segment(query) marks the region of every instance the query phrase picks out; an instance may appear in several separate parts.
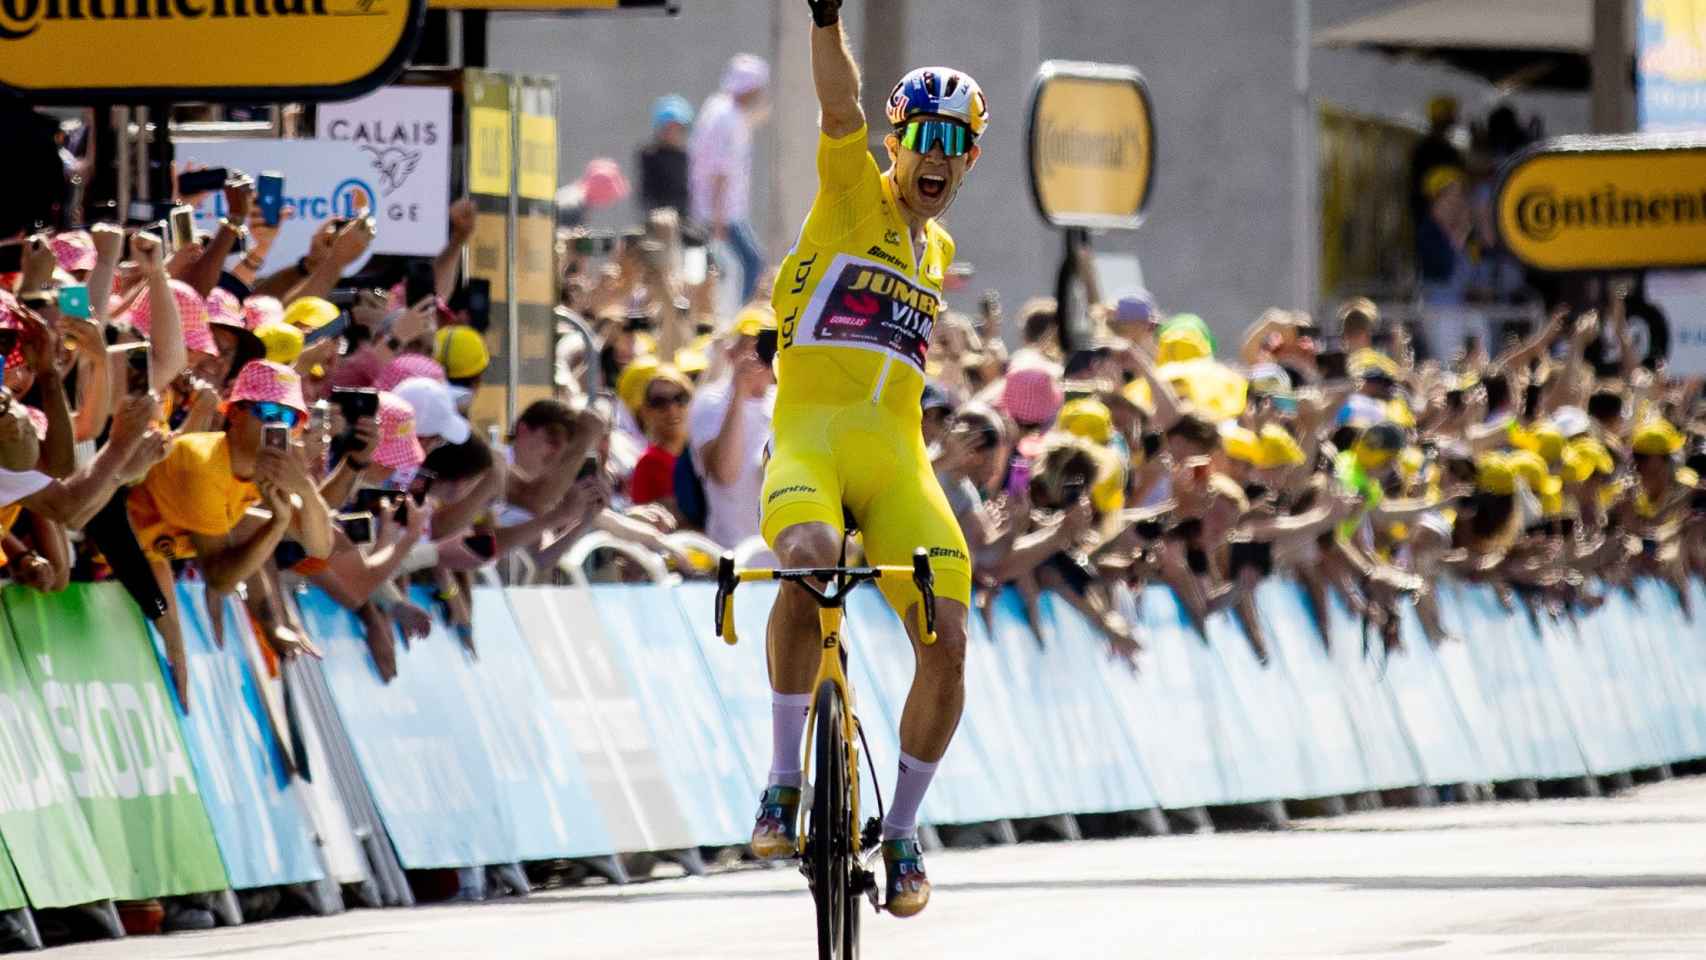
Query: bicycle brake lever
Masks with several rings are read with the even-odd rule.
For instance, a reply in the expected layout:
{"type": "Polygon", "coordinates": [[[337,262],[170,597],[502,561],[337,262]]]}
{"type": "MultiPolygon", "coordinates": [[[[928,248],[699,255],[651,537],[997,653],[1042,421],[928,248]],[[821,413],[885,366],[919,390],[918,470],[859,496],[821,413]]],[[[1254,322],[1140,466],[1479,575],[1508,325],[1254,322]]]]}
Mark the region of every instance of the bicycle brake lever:
{"type": "Polygon", "coordinates": [[[926,551],[922,548],[917,548],[913,556],[914,583],[920,594],[921,619],[920,632],[920,643],[925,646],[931,646],[936,642],[935,623],[935,598],[933,589],[934,581],[933,572],[930,568],[926,551]]]}
{"type": "Polygon", "coordinates": [[[733,594],[739,582],[734,565],[733,553],[725,553],[719,558],[718,571],[718,583],[715,604],[715,628],[718,635],[726,644],[733,645],[737,643],[733,602],[733,594]]]}

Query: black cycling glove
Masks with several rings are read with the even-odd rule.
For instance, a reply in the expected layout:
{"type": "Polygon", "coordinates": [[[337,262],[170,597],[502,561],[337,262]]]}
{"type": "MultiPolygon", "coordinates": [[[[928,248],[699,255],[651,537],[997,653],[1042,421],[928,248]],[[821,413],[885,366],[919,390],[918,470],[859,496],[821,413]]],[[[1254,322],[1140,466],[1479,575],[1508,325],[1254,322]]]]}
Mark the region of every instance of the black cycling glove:
{"type": "Polygon", "coordinates": [[[807,0],[815,24],[819,27],[827,27],[838,22],[842,0],[807,0]]]}

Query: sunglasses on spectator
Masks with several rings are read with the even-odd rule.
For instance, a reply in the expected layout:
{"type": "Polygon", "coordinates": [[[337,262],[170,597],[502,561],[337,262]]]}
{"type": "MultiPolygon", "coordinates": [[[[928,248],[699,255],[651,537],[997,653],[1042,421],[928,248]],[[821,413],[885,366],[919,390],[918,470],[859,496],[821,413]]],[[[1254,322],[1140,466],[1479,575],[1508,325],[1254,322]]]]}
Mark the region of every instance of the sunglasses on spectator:
{"type": "Polygon", "coordinates": [[[947,120],[920,119],[911,121],[897,128],[901,145],[920,154],[927,154],[940,144],[946,157],[957,157],[967,154],[973,145],[973,137],[965,125],[947,120]]]}
{"type": "Polygon", "coordinates": [[[302,414],[297,410],[281,403],[260,401],[248,403],[247,408],[254,417],[265,424],[282,424],[293,430],[302,420],[302,414]]]}
{"type": "Polygon", "coordinates": [[[684,390],[671,393],[659,394],[655,393],[647,395],[645,403],[649,409],[664,409],[671,406],[686,406],[690,401],[690,396],[684,390]]]}

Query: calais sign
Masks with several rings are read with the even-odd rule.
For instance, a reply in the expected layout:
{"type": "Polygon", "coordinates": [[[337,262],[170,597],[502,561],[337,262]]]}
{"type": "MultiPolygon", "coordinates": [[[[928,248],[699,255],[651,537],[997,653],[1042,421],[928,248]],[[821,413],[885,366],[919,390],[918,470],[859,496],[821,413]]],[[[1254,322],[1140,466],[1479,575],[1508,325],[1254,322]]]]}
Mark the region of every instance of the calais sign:
{"type": "MultiPolygon", "coordinates": [[[[373,212],[378,230],[367,254],[389,252],[389,234],[395,229],[381,211],[379,183],[370,154],[353,144],[311,140],[224,140],[220,141],[180,141],[176,145],[178,163],[196,162],[208,167],[222,167],[255,176],[266,170],[283,173],[285,206],[289,213],[260,272],[264,275],[292,264],[308,248],[313,235],[328,218],[352,218],[363,208],[373,212]]],[[[217,190],[202,201],[196,211],[198,229],[213,232],[226,212],[223,193],[217,190]]],[[[365,256],[350,266],[346,272],[357,271],[366,260],[365,256]]]]}
{"type": "Polygon", "coordinates": [[[1043,218],[1056,226],[1107,229],[1134,229],[1140,222],[1153,179],[1155,148],[1150,102],[1142,77],[1133,67],[1115,65],[1050,61],[1041,66],[1033,88],[1029,117],[1028,149],[1033,197],[1043,218]]]}
{"type": "Polygon", "coordinates": [[[258,101],[315,100],[353,97],[384,84],[399,72],[414,48],[425,10],[425,0],[5,0],[0,3],[0,85],[37,102],[258,101]]]}
{"type": "Polygon", "coordinates": [[[447,243],[451,145],[451,90],[441,87],[385,87],[357,100],[322,105],[318,110],[317,131],[320,141],[351,143],[368,159],[368,181],[378,192],[373,214],[382,226],[376,245],[380,252],[435,257],[447,243]]]}
{"type": "Polygon", "coordinates": [[[1640,136],[1560,137],[1516,157],[1503,172],[1496,203],[1499,231],[1507,248],[1522,262],[1537,269],[1556,271],[1602,271],[1706,266],[1706,140],[1640,136]]]}

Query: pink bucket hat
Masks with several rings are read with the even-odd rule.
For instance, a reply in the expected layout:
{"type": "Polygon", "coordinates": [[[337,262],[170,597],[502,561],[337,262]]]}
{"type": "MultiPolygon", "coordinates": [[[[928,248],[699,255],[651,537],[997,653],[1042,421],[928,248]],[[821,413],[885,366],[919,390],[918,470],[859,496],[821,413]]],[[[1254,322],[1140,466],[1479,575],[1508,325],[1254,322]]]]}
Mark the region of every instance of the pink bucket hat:
{"type": "MultiPolygon", "coordinates": [[[[190,285],[173,278],[169,283],[178,308],[186,349],[217,356],[220,352],[210,329],[207,303],[190,285]]],[[[136,302],[125,318],[143,335],[149,335],[151,330],[151,311],[149,295],[145,293],[136,302]]]]}
{"type": "Polygon", "coordinates": [[[404,354],[394,359],[382,369],[372,385],[382,391],[389,391],[402,382],[413,377],[425,377],[441,383],[448,383],[446,372],[441,365],[429,357],[419,354],[404,354]]]}
{"type": "Polygon", "coordinates": [[[306,416],[308,411],[303,395],[300,375],[290,367],[269,361],[257,360],[246,364],[238,375],[228,398],[228,403],[257,402],[281,403],[294,409],[306,416]]]}
{"type": "Polygon", "coordinates": [[[210,324],[223,324],[247,328],[242,306],[233,294],[223,288],[217,287],[212,290],[207,298],[207,306],[210,324]]]}
{"type": "Polygon", "coordinates": [[[251,331],[268,322],[282,322],[284,314],[281,302],[275,297],[264,295],[252,295],[242,302],[242,312],[244,325],[251,331]]]}
{"type": "Polygon", "coordinates": [[[55,234],[48,241],[60,269],[70,272],[93,270],[97,257],[90,232],[84,230],[75,230],[55,234]]]}
{"type": "Polygon", "coordinates": [[[1050,370],[1040,367],[1027,367],[1009,371],[1003,387],[1001,406],[1015,420],[1024,425],[1047,425],[1053,421],[1064,402],[1064,391],[1050,370]]]}
{"type": "Polygon", "coordinates": [[[377,422],[379,440],[372,461],[395,470],[415,468],[425,461],[426,454],[415,432],[415,414],[413,408],[400,397],[392,393],[382,391],[379,395],[377,422]]]}
{"type": "Polygon", "coordinates": [[[596,158],[588,162],[579,181],[585,206],[592,208],[604,208],[619,202],[628,196],[630,187],[619,165],[614,160],[607,158],[596,158]]]}

